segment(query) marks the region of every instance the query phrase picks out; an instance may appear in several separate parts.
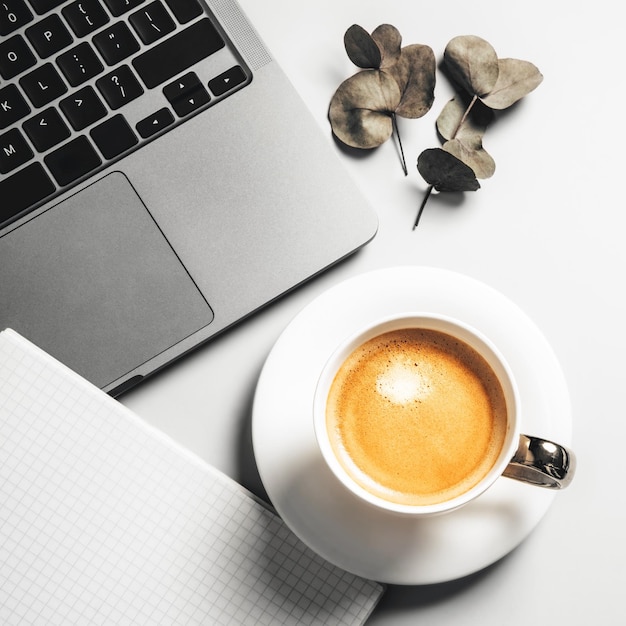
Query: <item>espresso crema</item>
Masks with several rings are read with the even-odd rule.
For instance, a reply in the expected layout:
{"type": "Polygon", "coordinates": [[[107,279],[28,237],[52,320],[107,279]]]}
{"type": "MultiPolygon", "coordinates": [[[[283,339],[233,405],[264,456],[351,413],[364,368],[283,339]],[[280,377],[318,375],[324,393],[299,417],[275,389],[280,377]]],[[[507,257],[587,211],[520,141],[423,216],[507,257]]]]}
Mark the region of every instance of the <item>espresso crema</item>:
{"type": "Polygon", "coordinates": [[[420,505],[437,504],[461,495],[477,484],[490,470],[498,458],[504,442],[507,428],[506,402],[497,376],[482,356],[464,342],[442,332],[422,329],[403,329],[383,334],[360,345],[342,364],[330,388],[326,411],[327,426],[334,452],[350,476],[368,491],[387,500],[401,504],[420,505]]]}

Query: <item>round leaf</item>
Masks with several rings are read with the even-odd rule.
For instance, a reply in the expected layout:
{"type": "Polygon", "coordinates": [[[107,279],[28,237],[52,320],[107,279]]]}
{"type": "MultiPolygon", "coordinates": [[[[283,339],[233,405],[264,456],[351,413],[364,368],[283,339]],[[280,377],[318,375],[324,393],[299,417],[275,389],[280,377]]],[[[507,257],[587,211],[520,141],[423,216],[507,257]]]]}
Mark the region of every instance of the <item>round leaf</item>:
{"type": "Polygon", "coordinates": [[[401,52],[401,46],[402,38],[400,33],[396,27],[388,24],[382,24],[375,29],[372,33],[372,38],[378,45],[382,53],[382,61],[380,67],[384,68],[393,64],[399,59],[401,52]]]}
{"type": "Polygon", "coordinates": [[[443,146],[443,150],[453,155],[471,168],[476,178],[485,179],[491,177],[495,172],[495,162],[491,156],[482,146],[481,142],[470,145],[457,138],[453,140],[445,142],[443,146]]]}
{"type": "Polygon", "coordinates": [[[355,148],[368,149],[378,147],[392,135],[392,115],[400,103],[401,95],[396,81],[386,73],[376,70],[363,70],[343,82],[336,91],[330,103],[329,118],[333,132],[338,139],[347,145],[355,148]]]}
{"type": "Polygon", "coordinates": [[[377,44],[369,33],[359,25],[353,24],[346,32],[344,36],[344,45],[349,58],[356,65],[361,68],[379,68],[382,60],[381,51],[377,44]]]}
{"type": "Polygon", "coordinates": [[[543,77],[536,66],[529,62],[515,59],[500,59],[498,80],[490,92],[481,97],[481,101],[490,108],[499,110],[507,108],[532,91],[542,82],[543,77]]]}
{"type": "Polygon", "coordinates": [[[463,191],[474,191],[480,188],[480,184],[476,178],[472,169],[453,155],[440,148],[432,148],[422,152],[418,158],[417,167],[422,177],[438,191],[458,192],[463,191]]]}
{"type": "Polygon", "coordinates": [[[397,82],[402,94],[401,101],[395,113],[406,118],[419,118],[429,111],[433,103],[436,78],[436,61],[433,51],[428,45],[414,44],[402,48],[396,63],[385,68],[385,71],[391,74],[397,82]]]}
{"type": "Polygon", "coordinates": [[[493,119],[494,115],[492,110],[482,105],[478,106],[479,102],[475,101],[469,113],[465,116],[469,104],[457,95],[445,105],[436,121],[437,130],[445,140],[460,139],[468,145],[479,145],[488,125],[493,119]]]}
{"type": "Polygon", "coordinates": [[[497,81],[499,70],[498,57],[493,47],[485,40],[477,36],[469,35],[455,37],[448,44],[444,52],[444,62],[455,80],[472,95],[476,94],[480,96],[490,93],[497,81]]]}

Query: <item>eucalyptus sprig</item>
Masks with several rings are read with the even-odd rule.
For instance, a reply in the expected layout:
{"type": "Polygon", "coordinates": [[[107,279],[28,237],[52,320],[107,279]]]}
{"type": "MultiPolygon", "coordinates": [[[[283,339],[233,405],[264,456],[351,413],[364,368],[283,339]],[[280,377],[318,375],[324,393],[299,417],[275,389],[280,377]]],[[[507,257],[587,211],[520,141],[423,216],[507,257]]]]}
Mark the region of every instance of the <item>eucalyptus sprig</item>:
{"type": "Polygon", "coordinates": [[[537,68],[530,62],[509,58],[499,59],[493,47],[481,37],[471,36],[456,36],[448,44],[444,52],[444,65],[459,89],[458,95],[446,104],[436,122],[438,132],[443,139],[443,147],[424,150],[418,157],[417,169],[429,186],[419,209],[413,228],[417,227],[423,211],[433,189],[440,191],[475,191],[481,187],[477,179],[489,178],[495,171],[495,162],[482,145],[482,139],[487,127],[494,117],[494,111],[508,108],[537,87],[544,79],[537,68]]]}
{"type": "Polygon", "coordinates": [[[428,112],[433,104],[436,70],[435,56],[431,48],[421,44],[414,44],[402,47],[402,37],[396,28],[387,24],[380,25],[370,34],[363,28],[355,23],[344,34],[344,45],[349,58],[361,70],[341,83],[332,98],[329,109],[329,118],[333,132],[338,140],[351,147],[361,149],[377,148],[395,133],[399,145],[403,170],[406,176],[408,172],[397,124],[396,116],[408,118],[419,118],[428,112]]]}

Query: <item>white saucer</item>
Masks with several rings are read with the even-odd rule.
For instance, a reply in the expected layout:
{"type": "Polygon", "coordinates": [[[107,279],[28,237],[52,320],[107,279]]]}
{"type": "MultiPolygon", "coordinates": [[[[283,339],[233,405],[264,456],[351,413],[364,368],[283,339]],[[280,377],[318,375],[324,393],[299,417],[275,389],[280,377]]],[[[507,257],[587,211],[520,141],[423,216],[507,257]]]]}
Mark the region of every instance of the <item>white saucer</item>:
{"type": "Polygon", "coordinates": [[[456,316],[483,332],[499,346],[515,375],[521,394],[523,432],[569,445],[571,437],[571,408],[565,379],[553,351],[533,322],[513,303],[491,287],[466,276],[444,270],[421,267],[401,267],[375,271],[347,280],[322,294],[298,314],[280,336],[267,359],[258,382],[253,409],[253,444],[259,473],[273,505],[294,533],[307,545],[335,565],[366,578],[394,584],[429,584],[461,578],[494,563],[518,545],[536,526],[552,503],[555,492],[501,477],[486,493],[462,509],[440,516],[417,520],[381,512],[357,500],[338,482],[325,465],[314,438],[312,404],[318,373],[337,344],[363,324],[402,311],[431,311],[456,316]]]}

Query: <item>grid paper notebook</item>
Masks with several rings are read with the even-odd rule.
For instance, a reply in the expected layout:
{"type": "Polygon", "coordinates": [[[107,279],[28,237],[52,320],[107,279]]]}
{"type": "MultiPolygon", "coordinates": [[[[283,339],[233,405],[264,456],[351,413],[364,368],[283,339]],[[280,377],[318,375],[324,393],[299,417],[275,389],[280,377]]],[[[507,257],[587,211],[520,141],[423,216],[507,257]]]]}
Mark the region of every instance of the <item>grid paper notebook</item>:
{"type": "Polygon", "coordinates": [[[291,624],[356,625],[366,621],[384,590],[380,584],[354,576],[328,563],[301,543],[274,512],[239,484],[173,442],[120,404],[11,330],[0,332],[0,624],[27,624],[202,624],[207,625],[232,624],[291,624]]]}

